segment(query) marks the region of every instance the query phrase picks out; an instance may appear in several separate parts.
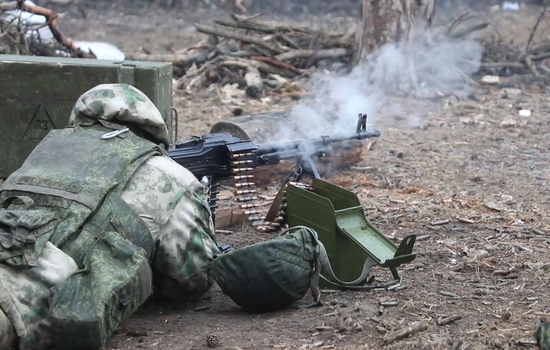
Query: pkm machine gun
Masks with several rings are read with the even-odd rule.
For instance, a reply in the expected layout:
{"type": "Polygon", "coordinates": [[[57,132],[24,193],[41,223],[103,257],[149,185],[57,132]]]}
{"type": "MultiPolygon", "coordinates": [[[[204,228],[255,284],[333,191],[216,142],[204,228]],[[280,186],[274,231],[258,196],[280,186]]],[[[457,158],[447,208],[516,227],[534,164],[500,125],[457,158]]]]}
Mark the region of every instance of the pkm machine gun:
{"type": "Polygon", "coordinates": [[[297,176],[291,180],[297,181],[302,174],[308,174],[314,178],[321,178],[313,160],[314,156],[321,157],[330,154],[330,144],[353,140],[361,140],[380,136],[380,130],[367,130],[366,126],[367,118],[366,114],[359,114],[355,132],[350,134],[327,136],[299,141],[264,144],[257,145],[250,140],[244,140],[227,133],[211,133],[200,136],[195,136],[185,142],[177,143],[168,152],[171,158],[190,171],[200,180],[210,185],[210,207],[214,216],[217,206],[219,181],[228,179],[243,180],[249,177],[248,173],[257,167],[278,164],[283,160],[294,159],[301,170],[297,176]]]}

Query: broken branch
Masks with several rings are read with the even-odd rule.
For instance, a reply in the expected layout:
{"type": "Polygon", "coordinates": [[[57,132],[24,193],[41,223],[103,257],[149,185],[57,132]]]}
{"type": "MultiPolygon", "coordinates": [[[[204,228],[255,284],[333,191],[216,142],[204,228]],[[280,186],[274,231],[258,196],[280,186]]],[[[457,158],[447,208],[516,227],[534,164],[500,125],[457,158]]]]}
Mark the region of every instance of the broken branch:
{"type": "Polygon", "coordinates": [[[458,39],[466,36],[476,31],[481,30],[486,28],[489,24],[488,22],[483,22],[485,23],[476,24],[458,31],[455,33],[449,35],[451,38],[458,39]]]}
{"type": "Polygon", "coordinates": [[[254,44],[270,50],[279,54],[285,52],[283,48],[278,45],[266,42],[265,40],[248,35],[231,32],[221,28],[215,28],[199,24],[195,24],[195,26],[199,32],[224,37],[230,38],[244,42],[254,44]]]}
{"type": "Polygon", "coordinates": [[[386,343],[389,343],[403,339],[413,334],[426,330],[428,327],[427,323],[421,321],[417,321],[412,323],[408,326],[399,330],[388,333],[388,334],[384,339],[386,343]]]}
{"type": "Polygon", "coordinates": [[[291,77],[297,76],[294,72],[286,69],[280,69],[279,67],[268,64],[259,60],[254,60],[236,57],[229,57],[219,56],[220,64],[228,66],[234,66],[246,69],[250,66],[256,68],[265,73],[278,74],[282,76],[291,77]]]}
{"type": "Polygon", "coordinates": [[[191,65],[194,63],[204,63],[207,58],[207,53],[203,51],[198,51],[185,54],[152,54],[132,53],[126,54],[126,58],[130,60],[145,61],[172,62],[173,65],[186,67],[191,65]]]}
{"type": "Polygon", "coordinates": [[[351,49],[341,48],[334,49],[308,50],[295,50],[280,54],[274,57],[280,61],[285,61],[300,58],[322,59],[329,58],[334,58],[344,56],[352,55],[353,53],[351,49]]]}
{"type": "Polygon", "coordinates": [[[253,20],[245,16],[236,14],[232,14],[231,16],[236,22],[231,22],[220,20],[216,20],[215,23],[225,26],[238,28],[252,30],[269,34],[273,34],[281,32],[299,32],[309,34],[315,34],[316,32],[304,26],[296,24],[289,24],[273,22],[269,21],[253,20]]]}
{"type": "Polygon", "coordinates": [[[287,63],[281,62],[275,59],[268,57],[258,56],[254,56],[250,58],[255,61],[265,62],[277,67],[289,70],[297,73],[306,75],[310,75],[310,73],[301,69],[299,69],[287,63]]]}

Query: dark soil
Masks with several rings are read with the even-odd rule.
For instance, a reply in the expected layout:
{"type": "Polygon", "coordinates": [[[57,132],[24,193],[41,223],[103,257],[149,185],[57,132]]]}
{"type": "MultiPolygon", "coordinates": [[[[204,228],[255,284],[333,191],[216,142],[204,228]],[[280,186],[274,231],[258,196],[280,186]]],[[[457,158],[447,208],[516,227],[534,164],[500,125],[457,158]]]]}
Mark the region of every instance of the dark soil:
{"type": "MultiPolygon", "coordinates": [[[[540,316],[550,315],[548,284],[550,264],[550,99],[545,93],[543,85],[528,82],[514,85],[520,92],[508,98],[499,86],[478,86],[469,99],[459,101],[453,96],[437,100],[393,101],[418,116],[418,125],[410,126],[400,118],[387,119],[381,135],[362,162],[353,168],[325,179],[354,191],[360,197],[369,220],[396,243],[410,233],[423,237],[415,245],[416,261],[400,268],[405,288],[397,291],[324,293],[322,307],[307,309],[294,308],[267,314],[247,314],[237,306],[215,286],[198,304],[182,306],[150,301],[117,331],[108,349],[156,348],[161,349],[204,349],[209,336],[217,337],[221,349],[297,349],[301,348],[346,349],[516,349],[520,340],[531,340],[540,316]],[[387,343],[383,339],[389,332],[403,328],[415,321],[427,322],[429,328],[399,341],[387,343]],[[354,332],[338,332],[338,318],[354,328],[354,332]],[[440,326],[438,321],[449,316],[458,316],[454,322],[440,326]],[[522,108],[532,110],[531,117],[520,117],[517,112],[522,108]],[[384,301],[396,301],[395,306],[380,306],[384,301]]],[[[99,40],[112,42],[128,53],[144,47],[157,54],[180,50],[200,41],[192,25],[196,20],[207,21],[199,14],[192,15],[180,10],[171,12],[159,9],[131,14],[87,11],[86,19],[70,13],[59,22],[66,35],[83,40],[99,40]]],[[[214,88],[189,95],[177,90],[174,95],[174,105],[178,109],[181,139],[207,132],[215,122],[232,118],[231,109],[222,103],[214,88]]],[[[526,8],[516,13],[493,13],[487,7],[482,14],[498,27],[499,35],[525,41],[538,13],[536,9],[526,8]]],[[[277,233],[261,234],[248,227],[232,227],[233,235],[219,235],[219,241],[232,243],[234,248],[276,237],[277,233]]],[[[272,97],[264,101],[244,99],[243,113],[249,114],[280,110],[298,103],[290,98],[272,97]]],[[[375,267],[376,278],[389,279],[389,271],[375,267]]],[[[271,188],[263,187],[262,191],[274,193],[275,181],[271,188]]]]}

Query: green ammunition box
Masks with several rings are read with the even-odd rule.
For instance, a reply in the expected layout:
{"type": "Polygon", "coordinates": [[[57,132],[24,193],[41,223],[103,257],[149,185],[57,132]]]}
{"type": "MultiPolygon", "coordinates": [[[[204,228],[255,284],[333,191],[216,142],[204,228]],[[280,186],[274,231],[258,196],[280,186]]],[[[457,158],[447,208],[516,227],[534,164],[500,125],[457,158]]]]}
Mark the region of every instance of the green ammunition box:
{"type": "Polygon", "coordinates": [[[129,83],[145,93],[155,104],[165,119],[172,136],[172,120],[170,110],[172,103],[172,63],[158,62],[117,61],[68,58],[0,55],[0,178],[6,178],[13,172],[20,167],[26,158],[50,130],[63,128],[68,125],[71,110],[80,95],[94,86],[105,83],[129,83]]]}

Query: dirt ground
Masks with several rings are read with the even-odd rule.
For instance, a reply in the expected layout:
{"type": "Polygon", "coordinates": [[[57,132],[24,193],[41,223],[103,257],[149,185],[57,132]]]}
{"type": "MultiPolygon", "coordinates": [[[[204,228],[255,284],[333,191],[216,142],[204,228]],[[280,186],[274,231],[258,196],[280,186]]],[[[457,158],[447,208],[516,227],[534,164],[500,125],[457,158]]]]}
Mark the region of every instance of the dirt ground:
{"type": "MultiPolygon", "coordinates": [[[[351,189],[359,195],[369,220],[396,243],[410,233],[421,237],[414,247],[418,258],[412,263],[400,267],[404,289],[388,291],[323,293],[323,307],[305,309],[291,308],[278,312],[258,315],[245,313],[215,286],[198,304],[177,306],[151,300],[119,330],[109,344],[108,349],[205,349],[207,336],[217,336],[220,349],[292,349],[311,348],[334,349],[512,349],[533,346],[517,344],[521,340],[531,341],[540,316],[550,316],[549,270],[550,266],[550,102],[544,83],[528,82],[511,86],[519,91],[503,90],[502,86],[475,86],[470,98],[459,101],[454,97],[431,100],[409,101],[391,100],[418,116],[418,125],[408,125],[401,116],[388,116],[382,134],[361,163],[327,180],[351,189]],[[386,343],[384,336],[417,321],[427,322],[427,329],[395,342],[386,343]],[[350,332],[338,332],[338,318],[361,326],[350,332]],[[519,117],[519,109],[531,109],[531,117],[519,117]],[[440,320],[456,315],[454,322],[440,324],[440,320]],[[380,303],[395,302],[386,307],[380,303]]],[[[141,47],[159,53],[182,49],[201,40],[192,27],[194,22],[206,17],[155,10],[144,16],[134,9],[132,14],[88,12],[85,19],[70,13],[59,22],[68,35],[83,40],[104,40],[114,43],[127,52],[135,52],[141,47]]],[[[180,138],[206,133],[216,121],[230,119],[232,112],[211,89],[189,95],[175,91],[174,104],[180,115],[180,138]]],[[[527,8],[517,13],[485,12],[501,35],[525,41],[538,13],[536,9],[527,8]]],[[[231,235],[219,235],[219,241],[233,244],[233,248],[276,237],[276,233],[260,234],[247,227],[233,227],[231,235]]],[[[265,101],[245,100],[244,113],[249,114],[280,110],[296,104],[294,99],[273,97],[265,101]]],[[[389,279],[389,271],[375,267],[375,277],[389,279]]]]}

